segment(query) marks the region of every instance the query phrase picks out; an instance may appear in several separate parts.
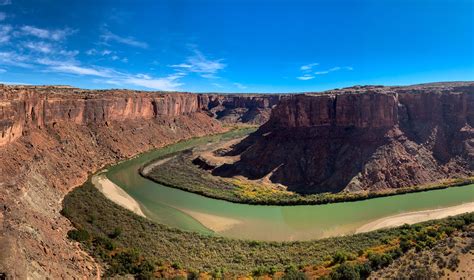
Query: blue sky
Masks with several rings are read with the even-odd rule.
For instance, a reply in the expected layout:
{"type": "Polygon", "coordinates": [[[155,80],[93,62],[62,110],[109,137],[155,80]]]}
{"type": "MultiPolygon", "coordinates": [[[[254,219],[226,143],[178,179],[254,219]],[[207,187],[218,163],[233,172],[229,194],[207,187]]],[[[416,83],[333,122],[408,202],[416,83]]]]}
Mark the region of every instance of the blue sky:
{"type": "Polygon", "coordinates": [[[36,84],[65,84],[86,88],[128,88],[152,90],[172,90],[202,92],[291,92],[316,91],[359,84],[401,85],[437,81],[474,80],[474,1],[409,0],[339,1],[252,1],[246,0],[196,1],[118,1],[0,0],[0,82],[36,84]]]}

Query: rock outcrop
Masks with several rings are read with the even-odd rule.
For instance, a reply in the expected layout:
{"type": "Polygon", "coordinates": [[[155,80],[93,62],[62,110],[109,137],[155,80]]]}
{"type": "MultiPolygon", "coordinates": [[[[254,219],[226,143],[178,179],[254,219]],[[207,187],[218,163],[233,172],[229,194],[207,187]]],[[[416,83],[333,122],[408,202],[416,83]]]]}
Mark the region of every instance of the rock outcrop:
{"type": "MultiPolygon", "coordinates": [[[[210,108],[216,112],[232,105],[232,110],[246,112],[252,109],[238,107],[248,105],[246,96],[221,97],[187,93],[166,93],[119,90],[93,91],[62,87],[0,86],[0,279],[3,272],[9,277],[17,279],[34,278],[32,279],[86,277],[91,278],[99,274],[100,266],[74,243],[67,239],[67,232],[71,227],[69,221],[60,214],[62,198],[68,191],[84,182],[89,174],[106,165],[128,158],[145,151],[187,138],[225,131],[210,108]],[[216,103],[221,102],[220,109],[216,110],[216,103]]],[[[232,120],[255,123],[265,122],[268,116],[257,113],[248,118],[237,117],[232,120]]],[[[271,103],[260,99],[260,109],[267,114],[271,103]]]]}
{"type": "Polygon", "coordinates": [[[302,193],[373,191],[381,191],[430,183],[449,178],[474,176],[474,83],[447,83],[404,87],[357,87],[314,94],[295,95],[282,100],[272,113],[270,120],[255,133],[237,145],[228,154],[241,156],[241,160],[233,164],[224,165],[212,171],[215,175],[226,176],[243,175],[252,179],[258,179],[269,175],[270,181],[286,185],[291,190],[302,193]]]}
{"type": "Polygon", "coordinates": [[[224,123],[235,123],[239,122],[244,123],[260,125],[268,121],[271,111],[285,95],[250,95],[202,95],[202,104],[208,111],[212,113],[214,117],[224,123]]]}

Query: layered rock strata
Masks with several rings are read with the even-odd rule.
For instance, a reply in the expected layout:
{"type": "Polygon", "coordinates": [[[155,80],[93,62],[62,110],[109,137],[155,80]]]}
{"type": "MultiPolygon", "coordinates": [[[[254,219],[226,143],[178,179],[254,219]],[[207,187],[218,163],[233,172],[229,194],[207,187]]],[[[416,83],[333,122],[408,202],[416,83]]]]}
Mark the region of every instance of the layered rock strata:
{"type": "Polygon", "coordinates": [[[272,113],[270,120],[255,133],[234,147],[227,155],[240,155],[240,161],[222,166],[213,171],[214,175],[227,176],[243,175],[254,180],[268,176],[272,182],[286,185],[291,190],[302,193],[380,191],[426,184],[449,178],[474,176],[474,83],[454,83],[401,87],[358,87],[315,94],[295,95],[282,100],[272,113]]]}
{"type": "MultiPolygon", "coordinates": [[[[184,93],[165,93],[119,90],[91,91],[65,87],[0,86],[0,274],[14,279],[77,278],[92,278],[101,274],[101,267],[89,256],[80,250],[77,244],[67,239],[67,232],[72,226],[60,213],[62,199],[68,191],[84,182],[89,174],[104,166],[133,156],[139,153],[187,138],[225,131],[214,117],[214,113],[207,109],[221,97],[184,93]]],[[[257,115],[249,122],[258,123],[265,120],[265,115],[261,118],[257,115]]]]}

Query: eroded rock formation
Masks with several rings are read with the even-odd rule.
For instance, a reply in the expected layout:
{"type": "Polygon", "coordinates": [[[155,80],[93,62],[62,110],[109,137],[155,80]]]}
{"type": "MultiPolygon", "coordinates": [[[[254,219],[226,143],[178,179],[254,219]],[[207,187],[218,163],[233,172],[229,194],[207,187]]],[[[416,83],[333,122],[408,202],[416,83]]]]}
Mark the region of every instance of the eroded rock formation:
{"type": "Polygon", "coordinates": [[[217,175],[226,176],[243,175],[252,179],[261,178],[270,174],[270,181],[286,185],[292,190],[303,193],[337,192],[344,191],[375,191],[419,185],[450,178],[474,176],[474,83],[445,83],[406,87],[358,87],[315,94],[296,95],[285,99],[273,110],[270,120],[255,133],[236,146],[228,155],[240,154],[241,160],[233,164],[223,165],[212,172],[217,175]]]}
{"type": "MultiPolygon", "coordinates": [[[[101,268],[73,242],[67,240],[67,232],[71,227],[69,221],[60,214],[62,198],[68,191],[84,182],[89,174],[108,164],[131,157],[145,151],[187,138],[223,131],[221,123],[213,118],[214,113],[209,111],[210,101],[214,103],[222,97],[183,93],[163,93],[120,90],[91,91],[65,87],[0,86],[0,273],[16,279],[37,278],[67,279],[96,276],[101,268]]],[[[239,121],[258,123],[265,121],[268,116],[260,117],[258,112],[251,118],[234,118],[239,121]]],[[[231,98],[226,96],[221,99],[233,103],[232,110],[240,105],[247,106],[246,101],[241,103],[236,99],[248,97],[235,96],[231,98]]],[[[248,111],[245,107],[237,110],[248,111]]],[[[262,110],[268,109],[264,103],[262,110]]],[[[226,103],[220,109],[226,109],[226,103]]]]}
{"type": "Polygon", "coordinates": [[[284,95],[202,95],[202,102],[204,105],[216,118],[224,123],[234,123],[238,122],[261,125],[269,119],[272,108],[276,106],[281,99],[284,98],[284,95]]]}

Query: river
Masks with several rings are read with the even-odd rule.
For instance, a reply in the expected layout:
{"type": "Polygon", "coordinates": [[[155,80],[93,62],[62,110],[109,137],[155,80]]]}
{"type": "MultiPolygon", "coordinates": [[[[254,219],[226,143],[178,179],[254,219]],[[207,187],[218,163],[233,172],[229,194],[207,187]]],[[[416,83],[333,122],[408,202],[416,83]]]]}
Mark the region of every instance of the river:
{"type": "Polygon", "coordinates": [[[108,169],[106,176],[136,200],[147,217],[157,222],[181,229],[236,238],[279,241],[316,239],[338,235],[351,234],[361,227],[382,218],[409,212],[450,207],[474,201],[474,185],[392,196],[352,202],[337,203],[322,205],[286,206],[266,206],[239,204],[210,198],[161,185],[139,175],[138,169],[151,160],[198,145],[211,144],[218,142],[222,137],[227,138],[243,135],[244,131],[233,131],[225,134],[198,138],[185,141],[143,154],[135,158],[117,164],[108,169]]]}

